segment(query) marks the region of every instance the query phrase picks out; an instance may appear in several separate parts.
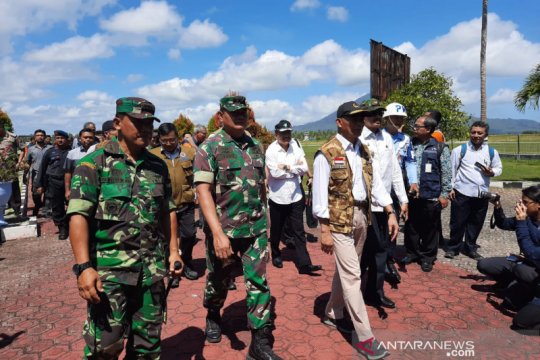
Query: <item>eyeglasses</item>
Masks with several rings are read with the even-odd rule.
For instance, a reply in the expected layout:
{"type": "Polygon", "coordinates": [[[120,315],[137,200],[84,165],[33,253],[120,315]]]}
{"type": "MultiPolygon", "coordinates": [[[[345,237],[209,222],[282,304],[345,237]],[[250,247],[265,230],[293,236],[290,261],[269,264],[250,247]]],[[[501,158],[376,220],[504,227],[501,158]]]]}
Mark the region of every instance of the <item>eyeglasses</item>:
{"type": "Polygon", "coordinates": [[[160,141],[160,143],[165,144],[173,144],[177,142],[178,140],[177,138],[171,139],[165,139],[161,138],[160,141]]]}

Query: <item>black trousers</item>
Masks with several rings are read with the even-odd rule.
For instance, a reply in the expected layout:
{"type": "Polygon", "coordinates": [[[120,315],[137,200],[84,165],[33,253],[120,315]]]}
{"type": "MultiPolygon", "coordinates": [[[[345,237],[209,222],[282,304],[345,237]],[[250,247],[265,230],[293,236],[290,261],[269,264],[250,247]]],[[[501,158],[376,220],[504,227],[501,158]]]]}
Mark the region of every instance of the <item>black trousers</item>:
{"type": "Polygon", "coordinates": [[[270,235],[272,258],[281,257],[281,252],[279,248],[281,238],[283,234],[283,229],[286,222],[289,222],[289,231],[293,236],[296,252],[295,265],[299,268],[306,265],[311,265],[311,260],[307,251],[304,230],[303,213],[305,204],[303,197],[300,201],[285,205],[278,204],[269,199],[271,227],[270,230],[270,235]]]}
{"type": "Polygon", "coordinates": [[[14,181],[12,181],[12,193],[8,203],[8,206],[14,210],[17,215],[20,215],[20,212],[22,203],[20,186],[18,178],[14,181]]]}
{"type": "Polygon", "coordinates": [[[409,206],[409,218],[405,225],[405,234],[404,241],[407,253],[410,257],[419,259],[421,261],[432,262],[436,259],[439,239],[439,225],[441,221],[441,207],[439,202],[423,199],[411,199],[409,206]]]}
{"type": "Polygon", "coordinates": [[[476,243],[479,235],[482,229],[489,205],[488,199],[483,199],[467,196],[455,191],[456,195],[455,200],[452,201],[451,206],[450,229],[450,238],[445,247],[445,251],[451,251],[458,253],[461,251],[465,253],[476,251],[477,247],[476,243]]]}
{"type": "Polygon", "coordinates": [[[46,196],[49,200],[52,212],[52,216],[55,226],[56,224],[59,228],[62,227],[67,226],[66,213],[66,205],[65,192],[64,179],[49,177],[47,180],[46,196]]]}
{"type": "Polygon", "coordinates": [[[37,188],[35,185],[35,181],[37,173],[37,170],[31,170],[32,191],[31,191],[33,203],[34,203],[34,215],[38,215],[37,214],[39,210],[43,205],[43,195],[37,193],[37,188]]]}
{"type": "Polygon", "coordinates": [[[504,257],[492,257],[488,258],[480,259],[477,264],[477,268],[479,272],[490,277],[496,281],[503,285],[507,285],[514,280],[516,280],[524,285],[533,286],[540,280],[540,271],[533,266],[527,264],[511,261],[504,257]]]}
{"type": "Polygon", "coordinates": [[[180,248],[182,252],[181,258],[186,266],[189,266],[192,260],[193,249],[197,241],[196,237],[195,216],[195,204],[189,204],[182,207],[177,213],[177,233],[181,240],[180,248]]]}
{"type": "Polygon", "coordinates": [[[363,251],[361,258],[361,269],[362,273],[367,273],[367,279],[365,291],[365,297],[370,298],[384,295],[384,284],[386,264],[391,244],[389,237],[388,223],[388,216],[383,212],[372,212],[371,223],[368,227],[367,236],[363,251]]]}

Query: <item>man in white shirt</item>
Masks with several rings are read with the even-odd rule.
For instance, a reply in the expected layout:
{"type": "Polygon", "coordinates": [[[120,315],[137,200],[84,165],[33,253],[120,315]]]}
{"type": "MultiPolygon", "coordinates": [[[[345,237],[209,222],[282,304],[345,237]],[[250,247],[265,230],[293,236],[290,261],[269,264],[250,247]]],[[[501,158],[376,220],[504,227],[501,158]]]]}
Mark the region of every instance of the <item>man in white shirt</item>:
{"type": "Polygon", "coordinates": [[[372,161],[369,151],[359,139],[364,123],[364,116],[381,107],[370,102],[360,105],[350,100],[339,107],[336,114],[337,135],[322,146],[316,155],[314,165],[313,200],[313,214],[318,217],[321,225],[321,246],[323,251],[329,254],[335,254],[336,265],[329,302],[326,306],[324,324],[345,332],[354,332],[359,342],[353,341],[357,351],[364,356],[380,359],[389,354],[373,336],[361,291],[361,277],[360,262],[369,222],[369,207],[372,200],[383,207],[389,217],[388,224],[392,241],[397,236],[398,226],[390,195],[386,190],[376,169],[372,167],[372,161]],[[349,313],[352,324],[345,320],[344,312],[345,307],[349,313]]]}
{"type": "MultiPolygon", "coordinates": [[[[373,201],[371,205],[372,216],[371,224],[368,228],[367,237],[361,261],[362,271],[368,270],[367,282],[364,292],[364,298],[368,304],[390,308],[395,308],[395,303],[384,294],[384,283],[388,253],[391,249],[388,233],[388,218],[383,209],[377,202],[373,201]]],[[[387,132],[381,131],[382,117],[385,108],[382,107],[364,116],[364,126],[360,138],[361,142],[368,147],[373,161],[373,166],[379,173],[384,186],[387,192],[391,193],[393,189],[399,201],[401,217],[407,218],[408,212],[408,199],[404,185],[402,173],[397,159],[394,155],[394,146],[392,138],[387,132]]]]}
{"type": "Polygon", "coordinates": [[[293,235],[296,252],[295,264],[300,274],[310,274],[323,268],[319,265],[312,265],[310,257],[307,251],[304,233],[303,213],[304,209],[304,198],[301,186],[301,176],[308,172],[308,167],[304,152],[292,139],[292,127],[290,122],[282,119],[275,127],[276,141],[270,144],[266,152],[266,165],[269,172],[268,181],[270,217],[271,224],[270,235],[272,258],[272,264],[279,269],[283,267],[279,246],[285,224],[288,222],[289,228],[293,235]]]}
{"type": "Polygon", "coordinates": [[[481,193],[489,191],[490,178],[502,174],[502,164],[498,152],[485,143],[489,130],[489,124],[477,120],[470,126],[470,141],[466,144],[456,147],[451,154],[453,190],[448,194],[451,201],[450,238],[445,247],[445,257],[452,258],[461,252],[470,257],[477,260],[483,257],[477,251],[476,241],[481,231],[487,212],[489,199],[481,197],[481,193]]]}

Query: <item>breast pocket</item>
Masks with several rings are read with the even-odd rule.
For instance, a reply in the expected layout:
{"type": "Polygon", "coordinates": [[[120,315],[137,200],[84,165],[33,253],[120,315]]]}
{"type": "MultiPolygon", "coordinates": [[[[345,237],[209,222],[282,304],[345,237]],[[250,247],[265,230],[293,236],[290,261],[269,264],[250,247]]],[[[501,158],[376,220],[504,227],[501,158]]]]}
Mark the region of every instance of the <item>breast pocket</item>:
{"type": "Polygon", "coordinates": [[[101,185],[101,192],[98,205],[95,216],[98,220],[121,221],[129,221],[133,216],[134,211],[130,211],[131,196],[130,191],[129,184],[126,183],[106,184],[101,185]]]}

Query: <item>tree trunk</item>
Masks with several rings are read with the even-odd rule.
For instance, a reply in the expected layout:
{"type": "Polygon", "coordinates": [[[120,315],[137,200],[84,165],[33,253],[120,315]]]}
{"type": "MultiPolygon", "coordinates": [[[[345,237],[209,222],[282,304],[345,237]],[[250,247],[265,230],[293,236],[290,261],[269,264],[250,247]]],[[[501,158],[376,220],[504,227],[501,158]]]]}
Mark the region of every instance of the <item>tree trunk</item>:
{"type": "Polygon", "coordinates": [[[488,0],[483,0],[482,13],[481,45],[480,60],[480,70],[481,90],[480,88],[481,96],[481,113],[480,117],[481,121],[486,122],[487,120],[486,88],[486,58],[487,36],[487,32],[488,0]]]}

